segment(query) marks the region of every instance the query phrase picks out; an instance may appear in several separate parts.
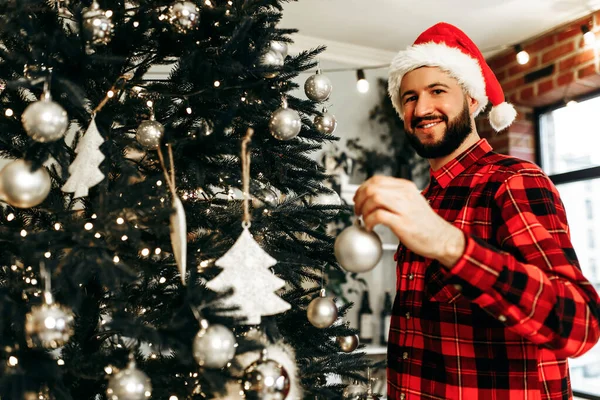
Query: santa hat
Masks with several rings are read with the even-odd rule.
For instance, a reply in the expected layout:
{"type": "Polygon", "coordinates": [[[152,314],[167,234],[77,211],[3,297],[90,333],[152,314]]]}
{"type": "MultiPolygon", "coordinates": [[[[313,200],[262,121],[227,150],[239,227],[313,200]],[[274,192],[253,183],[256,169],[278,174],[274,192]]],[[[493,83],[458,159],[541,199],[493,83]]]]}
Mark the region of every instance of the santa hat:
{"type": "Polygon", "coordinates": [[[514,120],[516,116],[516,111],[513,106],[505,101],[504,94],[499,82],[477,47],[466,34],[454,26],[446,23],[438,23],[425,31],[417,38],[413,45],[398,53],[393,60],[390,68],[388,90],[394,106],[401,118],[400,84],[404,75],[413,70],[424,66],[438,67],[457,80],[471,97],[477,100],[479,104],[474,116],[476,116],[485,108],[489,100],[493,107],[489,114],[489,121],[494,130],[500,131],[508,127],[514,120]]]}

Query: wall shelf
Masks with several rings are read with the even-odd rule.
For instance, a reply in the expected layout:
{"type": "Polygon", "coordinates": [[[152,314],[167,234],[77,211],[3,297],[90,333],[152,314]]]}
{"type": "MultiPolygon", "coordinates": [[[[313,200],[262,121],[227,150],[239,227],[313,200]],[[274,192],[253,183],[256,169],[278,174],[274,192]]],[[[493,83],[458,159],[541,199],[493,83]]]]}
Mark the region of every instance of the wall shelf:
{"type": "Polygon", "coordinates": [[[356,351],[367,353],[365,354],[369,355],[383,355],[387,354],[387,346],[379,345],[367,345],[363,348],[356,351]]]}

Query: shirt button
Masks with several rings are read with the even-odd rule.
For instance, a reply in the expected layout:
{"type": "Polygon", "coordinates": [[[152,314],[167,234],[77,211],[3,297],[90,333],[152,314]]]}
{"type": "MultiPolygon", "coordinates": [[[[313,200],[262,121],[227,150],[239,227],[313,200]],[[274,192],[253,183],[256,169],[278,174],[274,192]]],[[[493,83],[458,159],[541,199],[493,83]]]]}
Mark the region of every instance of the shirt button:
{"type": "Polygon", "coordinates": [[[406,360],[408,358],[408,354],[409,353],[405,352],[402,354],[402,358],[406,360]]]}
{"type": "Polygon", "coordinates": [[[400,399],[403,400],[404,400],[406,396],[404,395],[406,394],[402,393],[400,395],[400,399]]]}
{"type": "Polygon", "coordinates": [[[408,276],[409,281],[410,280],[413,280],[414,278],[414,274],[412,273],[411,272],[408,276]]]}
{"type": "Polygon", "coordinates": [[[506,322],[507,320],[507,319],[504,315],[500,315],[499,317],[498,315],[498,320],[501,322],[506,322]]]}
{"type": "Polygon", "coordinates": [[[458,284],[455,284],[454,287],[457,291],[462,291],[462,285],[458,284]]]}
{"type": "Polygon", "coordinates": [[[405,316],[407,320],[410,319],[410,312],[407,312],[405,315],[405,316]]]}

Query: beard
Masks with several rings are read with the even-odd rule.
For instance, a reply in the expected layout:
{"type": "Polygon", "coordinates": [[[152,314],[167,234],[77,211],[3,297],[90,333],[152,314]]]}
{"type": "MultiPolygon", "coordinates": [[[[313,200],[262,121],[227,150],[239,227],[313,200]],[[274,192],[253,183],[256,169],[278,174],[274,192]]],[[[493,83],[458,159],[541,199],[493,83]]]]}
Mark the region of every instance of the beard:
{"type": "Polygon", "coordinates": [[[465,140],[472,130],[469,108],[466,98],[462,112],[449,123],[447,115],[434,115],[422,117],[417,117],[412,120],[411,125],[412,130],[406,132],[408,141],[419,156],[428,159],[433,159],[443,157],[448,155],[455,151],[465,140]],[[424,121],[437,120],[442,119],[446,124],[447,128],[441,140],[432,144],[423,144],[414,133],[416,126],[424,121]]]}

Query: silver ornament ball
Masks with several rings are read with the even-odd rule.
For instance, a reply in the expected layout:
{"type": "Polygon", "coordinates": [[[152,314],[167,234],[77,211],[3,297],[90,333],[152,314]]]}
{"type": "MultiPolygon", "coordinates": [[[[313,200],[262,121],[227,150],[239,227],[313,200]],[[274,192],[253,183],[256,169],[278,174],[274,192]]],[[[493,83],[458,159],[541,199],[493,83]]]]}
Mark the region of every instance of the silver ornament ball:
{"type": "Polygon", "coordinates": [[[270,50],[275,51],[281,54],[284,59],[288,54],[288,46],[286,42],[276,41],[271,41],[270,44],[270,50]]]}
{"type": "Polygon", "coordinates": [[[22,159],[17,159],[6,165],[0,172],[0,197],[9,204],[14,207],[21,208],[28,208],[36,206],[43,202],[48,195],[51,189],[51,181],[50,176],[46,168],[41,167],[34,171],[32,169],[32,163],[22,159]]]}
{"type": "Polygon", "coordinates": [[[269,127],[271,134],[276,138],[280,140],[289,140],[297,136],[301,130],[302,126],[302,122],[299,113],[293,109],[281,107],[275,111],[270,118],[269,127]]]}
{"type": "Polygon", "coordinates": [[[247,400],[285,400],[290,390],[290,379],[287,371],[280,364],[273,360],[267,359],[260,359],[245,369],[242,381],[242,387],[247,400]]]}
{"type": "Polygon", "coordinates": [[[148,150],[152,150],[157,149],[160,145],[162,138],[164,134],[164,126],[160,122],[153,120],[146,120],[141,123],[137,129],[136,134],[136,139],[144,148],[148,150]]]}
{"type": "Polygon", "coordinates": [[[82,13],[82,21],[84,37],[88,42],[97,45],[103,45],[107,44],[111,41],[114,27],[111,17],[106,15],[106,11],[100,9],[99,5],[95,0],[90,7],[85,9],[82,13]]]}
{"type": "Polygon", "coordinates": [[[338,310],[333,300],[325,296],[324,290],[322,290],[321,295],[310,302],[307,311],[307,317],[310,323],[314,326],[321,329],[329,327],[335,322],[338,316],[338,310]]]}
{"type": "Polygon", "coordinates": [[[269,187],[261,189],[256,193],[252,195],[252,204],[253,208],[271,208],[275,207],[278,203],[279,197],[275,190],[269,187]]]}
{"type": "Polygon", "coordinates": [[[194,28],[198,25],[200,18],[200,9],[193,2],[187,1],[176,1],[168,8],[168,20],[177,32],[182,33],[186,33],[194,28]]]}
{"type": "Polygon", "coordinates": [[[332,91],[332,84],[329,78],[321,73],[316,74],[312,75],[305,81],[304,87],[305,93],[309,99],[317,102],[321,102],[325,101],[329,98],[332,91]]]}
{"type": "Polygon", "coordinates": [[[336,206],[341,206],[342,202],[341,198],[335,190],[331,190],[331,192],[321,193],[315,195],[310,198],[310,204],[313,205],[336,206]]]}
{"type": "Polygon", "coordinates": [[[363,400],[367,393],[367,387],[363,385],[356,384],[352,384],[347,386],[344,390],[342,394],[344,400],[363,400]]]}
{"type": "Polygon", "coordinates": [[[263,73],[263,76],[267,78],[273,78],[279,75],[279,71],[273,69],[281,68],[284,64],[284,56],[279,51],[269,50],[260,57],[260,66],[267,67],[271,70],[263,73]]]}
{"type": "Polygon", "coordinates": [[[69,122],[67,113],[62,106],[51,100],[49,96],[37,101],[29,104],[23,113],[21,119],[24,129],[31,138],[39,142],[50,142],[55,141],[63,137],[67,129],[69,122]]]}
{"type": "Polygon", "coordinates": [[[335,240],[334,249],[335,256],[340,265],[348,272],[361,273],[372,270],[379,262],[383,252],[381,238],[374,232],[370,232],[361,226],[355,224],[343,230],[335,240]]]}
{"type": "Polygon", "coordinates": [[[326,111],[324,111],[322,116],[319,115],[315,116],[314,121],[313,120],[315,126],[318,131],[324,134],[333,134],[337,126],[337,122],[334,115],[326,111]]]}
{"type": "Polygon", "coordinates": [[[74,317],[71,310],[56,303],[51,304],[43,304],[39,306],[34,306],[26,316],[25,329],[28,347],[42,347],[48,349],[54,349],[63,346],[70,338],[73,334],[73,321],[74,317]]]}
{"type": "Polygon", "coordinates": [[[338,344],[343,352],[348,353],[350,353],[357,349],[357,348],[359,344],[359,339],[358,335],[354,334],[355,335],[343,336],[338,336],[336,339],[338,344]]]}
{"type": "Polygon", "coordinates": [[[225,326],[218,324],[214,324],[200,330],[196,335],[193,342],[193,355],[197,363],[202,367],[218,369],[224,367],[235,356],[235,348],[236,342],[233,333],[225,326]]]}
{"type": "Polygon", "coordinates": [[[151,397],[152,387],[149,377],[142,371],[137,369],[134,362],[130,362],[128,366],[110,378],[107,388],[107,398],[110,400],[144,400],[151,397]]]}

